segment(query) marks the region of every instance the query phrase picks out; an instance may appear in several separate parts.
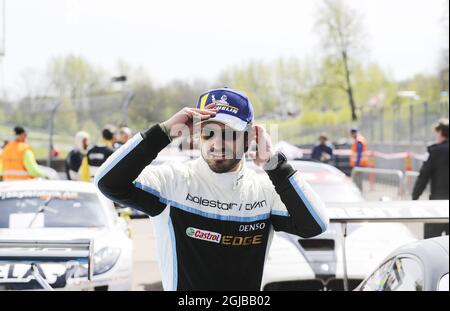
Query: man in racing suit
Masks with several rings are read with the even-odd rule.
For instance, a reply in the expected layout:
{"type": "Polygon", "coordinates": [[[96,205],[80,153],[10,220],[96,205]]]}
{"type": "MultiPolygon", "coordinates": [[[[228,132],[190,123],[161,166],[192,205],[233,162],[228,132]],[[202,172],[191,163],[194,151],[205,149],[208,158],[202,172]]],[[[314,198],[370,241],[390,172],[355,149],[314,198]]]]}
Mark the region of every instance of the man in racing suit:
{"type": "Polygon", "coordinates": [[[227,88],[210,90],[201,95],[196,108],[185,108],[166,121],[136,135],[109,158],[101,167],[95,177],[95,183],[106,196],[121,204],[141,210],[152,217],[156,236],[160,268],[164,290],[260,290],[265,261],[274,231],[282,231],[307,238],[321,234],[326,230],[328,222],[323,203],[309,185],[302,180],[301,173],[295,171],[282,154],[272,152],[270,138],[263,128],[253,124],[253,109],[247,97],[241,93],[227,88]],[[199,124],[201,133],[200,146],[202,157],[186,163],[168,163],[156,166],[148,166],[174,137],[188,135],[199,124]],[[256,141],[257,151],[252,153],[253,160],[264,167],[266,173],[258,174],[246,167],[244,154],[248,151],[250,141],[256,141]]]}

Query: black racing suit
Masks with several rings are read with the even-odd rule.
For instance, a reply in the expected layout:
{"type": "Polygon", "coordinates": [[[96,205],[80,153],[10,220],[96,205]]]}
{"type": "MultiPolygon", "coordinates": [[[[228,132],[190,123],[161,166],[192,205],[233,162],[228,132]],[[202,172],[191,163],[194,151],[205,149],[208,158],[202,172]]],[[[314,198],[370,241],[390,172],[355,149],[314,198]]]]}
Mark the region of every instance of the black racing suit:
{"type": "Polygon", "coordinates": [[[277,168],[260,175],[244,166],[236,172],[221,174],[214,173],[202,158],[185,163],[171,163],[155,166],[148,166],[171,141],[157,124],[144,133],[139,133],[111,156],[96,173],[95,181],[101,191],[112,200],[124,205],[133,207],[151,216],[155,230],[161,273],[165,290],[260,290],[265,260],[272,239],[273,231],[283,231],[306,238],[318,235],[325,231],[328,223],[324,205],[308,184],[304,182],[296,171],[280,157],[277,168]]]}

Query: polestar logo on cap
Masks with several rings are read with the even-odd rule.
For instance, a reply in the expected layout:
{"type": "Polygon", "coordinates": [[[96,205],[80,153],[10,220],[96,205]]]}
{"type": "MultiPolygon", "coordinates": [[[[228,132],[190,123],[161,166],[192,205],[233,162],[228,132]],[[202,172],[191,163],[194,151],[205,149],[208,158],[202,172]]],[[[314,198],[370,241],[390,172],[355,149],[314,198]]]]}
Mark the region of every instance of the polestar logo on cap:
{"type": "Polygon", "coordinates": [[[196,107],[202,109],[210,104],[214,103],[218,112],[215,117],[209,119],[208,121],[214,121],[222,123],[237,131],[244,131],[253,120],[253,108],[249,99],[242,93],[229,88],[220,88],[211,90],[200,95],[200,97],[196,107]]]}

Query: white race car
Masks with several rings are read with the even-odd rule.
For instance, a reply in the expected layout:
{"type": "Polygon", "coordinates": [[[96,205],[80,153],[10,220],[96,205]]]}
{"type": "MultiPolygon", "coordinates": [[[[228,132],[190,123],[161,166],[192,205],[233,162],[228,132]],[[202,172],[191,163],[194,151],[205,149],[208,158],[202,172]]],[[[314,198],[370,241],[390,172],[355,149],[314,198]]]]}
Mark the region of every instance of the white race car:
{"type": "Polygon", "coordinates": [[[132,285],[132,242],[128,235],[128,227],[126,221],[118,216],[112,203],[99,192],[93,184],[73,181],[39,181],[7,182],[0,183],[0,250],[0,290],[29,290],[42,289],[42,285],[33,275],[31,262],[39,253],[38,268],[39,274],[54,290],[130,290],[132,285]],[[71,262],[55,263],[51,253],[55,250],[48,246],[44,247],[38,246],[63,241],[71,242],[81,240],[91,241],[93,271],[88,271],[87,264],[79,267],[76,273],[69,273],[71,262]],[[4,245],[28,244],[28,257],[14,259],[14,255],[23,251],[16,246],[9,249],[4,245]],[[2,262],[2,256],[10,259],[2,262]],[[88,273],[93,277],[88,280],[88,273]],[[47,252],[49,256],[41,256],[47,252]]]}
{"type": "MultiPolygon", "coordinates": [[[[287,161],[296,170],[300,172],[303,179],[310,184],[312,188],[321,198],[326,203],[346,203],[361,202],[365,201],[361,192],[355,184],[340,170],[330,165],[316,162],[296,160],[297,161],[287,161]]],[[[262,168],[256,165],[251,161],[246,162],[247,167],[254,170],[259,174],[266,174],[262,168]]]]}
{"type": "Polygon", "coordinates": [[[357,290],[364,291],[449,291],[449,236],[443,236],[413,243],[403,246],[395,251],[385,258],[373,273],[361,283],[357,290]]]}
{"type": "Polygon", "coordinates": [[[352,290],[377,267],[380,261],[395,249],[405,244],[418,240],[418,234],[404,223],[416,223],[420,226],[427,221],[437,219],[441,222],[448,222],[448,201],[395,201],[391,202],[370,202],[327,205],[331,222],[330,229],[321,236],[311,239],[302,239],[281,233],[275,235],[266,265],[263,281],[262,290],[352,290]],[[346,289],[344,279],[348,281],[346,289]]]}
{"type": "MultiPolygon", "coordinates": [[[[311,239],[303,239],[293,235],[284,233],[275,233],[273,242],[265,268],[262,289],[267,290],[344,290],[343,277],[344,273],[343,264],[342,240],[343,232],[340,224],[331,223],[326,232],[319,236],[311,239]]],[[[416,240],[416,235],[405,224],[393,223],[361,224],[349,224],[346,228],[346,234],[348,270],[349,289],[354,289],[360,283],[382,258],[401,245],[416,240]]],[[[293,166],[318,194],[327,206],[340,203],[343,208],[347,206],[364,206],[368,203],[354,183],[343,173],[331,165],[307,161],[288,161],[293,166]]],[[[249,162],[249,166],[259,173],[265,174],[262,169],[249,162]]],[[[369,204],[382,205],[381,201],[369,204]]]]}

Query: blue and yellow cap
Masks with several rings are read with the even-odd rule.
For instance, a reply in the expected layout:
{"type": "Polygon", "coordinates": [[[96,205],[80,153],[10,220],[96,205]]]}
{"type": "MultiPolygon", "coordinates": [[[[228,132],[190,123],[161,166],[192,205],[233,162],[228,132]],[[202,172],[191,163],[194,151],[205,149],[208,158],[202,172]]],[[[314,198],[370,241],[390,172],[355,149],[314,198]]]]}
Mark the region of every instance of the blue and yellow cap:
{"type": "Polygon", "coordinates": [[[254,116],[253,108],[251,103],[247,96],[238,91],[224,87],[226,88],[213,89],[201,94],[197,103],[196,107],[202,109],[210,104],[215,103],[215,107],[218,111],[215,117],[208,119],[208,121],[213,121],[222,123],[237,131],[244,131],[253,120],[254,116]]]}

